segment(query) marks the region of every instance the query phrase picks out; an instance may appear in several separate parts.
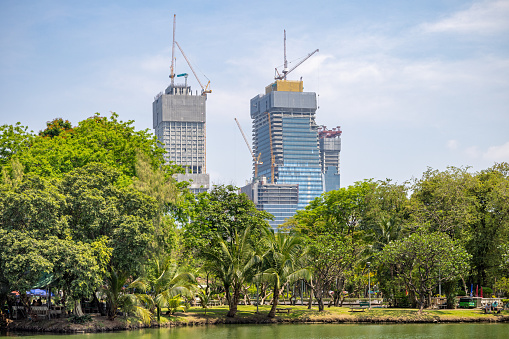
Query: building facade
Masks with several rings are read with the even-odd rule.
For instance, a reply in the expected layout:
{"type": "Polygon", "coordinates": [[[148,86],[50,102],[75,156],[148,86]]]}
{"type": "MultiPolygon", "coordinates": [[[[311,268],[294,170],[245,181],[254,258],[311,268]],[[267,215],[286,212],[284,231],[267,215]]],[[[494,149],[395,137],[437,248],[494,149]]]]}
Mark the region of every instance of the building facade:
{"type": "Polygon", "coordinates": [[[320,158],[321,168],[323,175],[325,192],[340,189],[340,162],[341,140],[341,136],[342,132],[339,126],[328,130],[324,125],[318,131],[319,138],[320,158]]]}
{"type": "Polygon", "coordinates": [[[273,229],[277,229],[279,225],[283,224],[286,220],[290,218],[295,214],[298,207],[298,197],[299,199],[298,185],[286,184],[271,184],[267,183],[266,178],[262,177],[259,181],[256,181],[241,188],[241,193],[247,194],[250,200],[252,200],[258,210],[263,210],[270,213],[274,216],[274,220],[270,220],[269,224],[273,229]]]}
{"type": "Polygon", "coordinates": [[[190,182],[190,188],[195,194],[209,190],[209,176],[206,172],[206,96],[192,93],[190,85],[172,84],[163,93],[159,93],[154,99],[153,106],[153,126],[156,135],[166,151],[164,156],[166,162],[182,166],[185,170],[185,174],[178,174],[176,178],[178,182],[185,181],[190,182]]]}

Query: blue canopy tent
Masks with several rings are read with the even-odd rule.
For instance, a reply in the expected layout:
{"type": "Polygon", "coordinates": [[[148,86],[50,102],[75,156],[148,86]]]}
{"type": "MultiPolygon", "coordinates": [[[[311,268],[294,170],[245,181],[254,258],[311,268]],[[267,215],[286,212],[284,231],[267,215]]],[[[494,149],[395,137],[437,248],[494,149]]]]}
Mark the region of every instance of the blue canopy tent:
{"type": "MultiPolygon", "coordinates": [[[[29,295],[36,296],[46,297],[47,295],[47,291],[42,289],[40,289],[36,288],[38,289],[31,289],[31,290],[26,292],[28,296],[29,295]]],[[[54,296],[53,292],[52,294],[51,292],[51,296],[54,296]]]]}

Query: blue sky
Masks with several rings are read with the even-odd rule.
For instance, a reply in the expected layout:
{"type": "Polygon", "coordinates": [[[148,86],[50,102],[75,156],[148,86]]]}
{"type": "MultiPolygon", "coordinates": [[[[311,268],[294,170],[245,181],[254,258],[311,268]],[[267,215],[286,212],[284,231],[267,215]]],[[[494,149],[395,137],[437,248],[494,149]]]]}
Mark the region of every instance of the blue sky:
{"type": "MultiPolygon", "coordinates": [[[[366,178],[382,179],[390,178],[398,182],[420,177],[427,167],[443,170],[448,166],[470,166],[476,171],[490,167],[496,162],[509,161],[509,0],[479,1],[442,0],[416,1],[131,1],[46,1],[0,0],[0,124],[13,124],[19,121],[36,132],[44,128],[46,122],[60,116],[75,124],[97,112],[107,115],[114,110],[124,120],[134,120],[138,129],[152,128],[152,98],[168,86],[173,13],[177,14],[176,38],[204,81],[210,78],[212,91],[207,100],[207,168],[213,183],[243,185],[251,175],[251,158],[233,118],[238,118],[246,133],[250,136],[249,100],[258,94],[273,80],[274,68],[283,64],[283,29],[287,30],[287,52],[290,62],[298,59],[317,48],[321,50],[295,70],[289,78],[303,78],[305,90],[319,94],[318,124],[342,129],[341,179],[343,187],[366,178]]],[[[177,53],[177,73],[190,72],[183,58],[177,53]]],[[[194,90],[198,88],[197,81],[189,78],[194,90]]]]}

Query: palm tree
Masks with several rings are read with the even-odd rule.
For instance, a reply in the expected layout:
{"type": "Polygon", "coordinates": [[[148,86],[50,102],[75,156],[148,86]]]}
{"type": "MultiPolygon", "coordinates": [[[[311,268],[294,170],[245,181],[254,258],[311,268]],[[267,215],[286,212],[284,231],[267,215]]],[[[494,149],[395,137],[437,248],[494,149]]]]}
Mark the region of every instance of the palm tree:
{"type": "Polygon", "coordinates": [[[143,323],[148,324],[151,322],[152,316],[151,312],[146,308],[151,306],[152,302],[151,298],[142,293],[130,293],[130,291],[137,289],[144,293],[143,287],[138,279],[127,285],[128,281],[128,276],[111,268],[109,274],[106,279],[106,285],[101,291],[106,295],[107,303],[107,314],[109,320],[114,320],[119,308],[124,312],[133,314],[141,319],[143,323]]]}
{"type": "Polygon", "coordinates": [[[266,269],[256,277],[262,280],[271,282],[273,286],[273,300],[272,307],[268,315],[269,319],[274,317],[278,303],[279,296],[283,293],[285,287],[289,284],[301,279],[311,280],[311,273],[309,269],[299,267],[304,253],[303,240],[299,237],[294,235],[283,233],[275,233],[272,229],[267,235],[267,249],[263,256],[263,267],[266,269]]]}
{"type": "Polygon", "coordinates": [[[181,310],[179,311],[185,312],[186,308],[182,305],[184,301],[184,300],[180,295],[176,295],[176,296],[168,300],[167,303],[168,311],[170,315],[173,315],[175,312],[181,310]]]}
{"type": "Polygon", "coordinates": [[[206,289],[201,288],[198,292],[198,295],[197,295],[200,301],[201,306],[205,309],[205,315],[207,314],[208,304],[211,299],[212,295],[212,293],[206,289]]]}
{"type": "Polygon", "coordinates": [[[248,226],[240,235],[235,229],[231,238],[226,241],[219,236],[214,237],[214,241],[217,246],[211,247],[205,254],[207,269],[211,272],[222,282],[229,307],[228,317],[234,317],[237,311],[237,307],[243,285],[251,280],[256,273],[257,266],[261,263],[261,259],[254,251],[250,241],[250,234],[251,230],[248,226]]]}
{"type": "Polygon", "coordinates": [[[156,310],[157,321],[160,322],[161,309],[167,307],[172,300],[178,296],[192,297],[196,288],[196,279],[192,273],[179,269],[177,265],[171,261],[171,257],[167,257],[155,260],[151,268],[152,269],[147,278],[143,279],[143,283],[147,286],[145,288],[149,290],[153,297],[156,310]]]}

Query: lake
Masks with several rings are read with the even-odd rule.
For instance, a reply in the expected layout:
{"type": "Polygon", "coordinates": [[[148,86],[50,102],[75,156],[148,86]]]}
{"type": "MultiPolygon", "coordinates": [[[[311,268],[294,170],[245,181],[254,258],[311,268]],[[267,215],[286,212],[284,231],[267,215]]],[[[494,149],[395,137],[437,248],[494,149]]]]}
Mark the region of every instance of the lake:
{"type": "Polygon", "coordinates": [[[394,338],[417,339],[431,338],[436,339],[445,338],[449,339],[458,338],[509,338],[509,323],[456,323],[454,324],[325,324],[285,324],[251,325],[217,325],[137,330],[131,331],[67,335],[10,333],[9,336],[21,336],[25,339],[35,338],[42,339],[165,339],[201,338],[214,339],[218,338],[227,339],[304,338],[319,339],[350,338],[361,338],[390,339],[394,338]]]}

